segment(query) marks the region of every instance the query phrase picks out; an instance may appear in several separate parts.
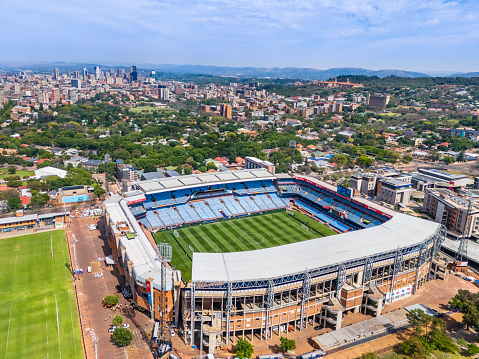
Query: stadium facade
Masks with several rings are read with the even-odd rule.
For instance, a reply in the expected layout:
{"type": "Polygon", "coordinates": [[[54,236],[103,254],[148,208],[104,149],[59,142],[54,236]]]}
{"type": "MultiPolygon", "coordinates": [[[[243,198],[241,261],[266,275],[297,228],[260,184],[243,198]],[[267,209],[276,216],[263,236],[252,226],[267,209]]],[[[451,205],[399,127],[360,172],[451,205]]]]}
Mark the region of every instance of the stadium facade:
{"type": "Polygon", "coordinates": [[[182,327],[185,342],[192,345],[202,341],[211,354],[219,346],[233,342],[239,337],[257,340],[269,339],[272,335],[318,325],[340,329],[344,313],[359,312],[380,316],[384,304],[415,293],[427,280],[445,276],[445,264],[435,257],[446,234],[445,227],[436,223],[394,212],[363,199],[351,199],[345,189],[338,189],[314,178],[272,174],[263,169],[201,174],[136,182],[134,191],[121,196],[111,196],[104,204],[110,244],[119,268],[131,289],[135,302],[147,309],[159,320],[162,311],[168,320],[182,327]],[[184,225],[246,216],[250,213],[292,208],[307,214],[335,230],[339,234],[296,243],[252,251],[225,253],[193,253],[191,282],[183,282],[180,272],[169,266],[162,266],[153,236],[154,230],[173,229],[184,225]]]}

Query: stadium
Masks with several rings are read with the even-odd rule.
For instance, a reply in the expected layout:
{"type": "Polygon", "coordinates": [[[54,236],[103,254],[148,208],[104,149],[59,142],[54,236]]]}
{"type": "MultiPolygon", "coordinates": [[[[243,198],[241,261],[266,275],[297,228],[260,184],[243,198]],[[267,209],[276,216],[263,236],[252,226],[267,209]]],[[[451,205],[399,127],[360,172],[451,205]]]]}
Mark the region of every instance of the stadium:
{"type": "Polygon", "coordinates": [[[136,182],[133,192],[112,196],[104,203],[109,243],[117,257],[117,264],[130,287],[136,303],[149,310],[153,319],[165,318],[181,328],[185,342],[190,345],[203,344],[212,354],[218,346],[234,343],[236,339],[265,340],[283,332],[300,331],[309,326],[319,325],[339,330],[345,312],[360,312],[379,317],[385,303],[413,294],[430,278],[444,278],[446,265],[435,257],[446,234],[445,228],[439,224],[392,211],[362,198],[352,198],[349,191],[309,177],[274,175],[263,169],[237,171],[225,171],[136,182]],[[161,251],[163,242],[171,245],[173,255],[161,251]]]}

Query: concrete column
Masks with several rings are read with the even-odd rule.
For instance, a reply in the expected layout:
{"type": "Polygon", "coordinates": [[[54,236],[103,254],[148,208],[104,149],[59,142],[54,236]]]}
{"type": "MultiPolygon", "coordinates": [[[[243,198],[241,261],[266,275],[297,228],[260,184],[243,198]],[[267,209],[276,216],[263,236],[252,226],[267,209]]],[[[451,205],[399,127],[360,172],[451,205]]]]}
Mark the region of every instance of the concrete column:
{"type": "Polygon", "coordinates": [[[209,347],[208,352],[209,354],[213,354],[215,353],[216,345],[216,333],[210,333],[209,336],[209,347]]]}
{"type": "Polygon", "coordinates": [[[383,306],[383,298],[379,299],[378,298],[377,307],[378,309],[376,313],[376,317],[379,317],[381,315],[383,306]]]}
{"type": "Polygon", "coordinates": [[[338,312],[337,317],[336,330],[342,329],[341,328],[342,324],[342,320],[343,312],[342,310],[338,312]]]}

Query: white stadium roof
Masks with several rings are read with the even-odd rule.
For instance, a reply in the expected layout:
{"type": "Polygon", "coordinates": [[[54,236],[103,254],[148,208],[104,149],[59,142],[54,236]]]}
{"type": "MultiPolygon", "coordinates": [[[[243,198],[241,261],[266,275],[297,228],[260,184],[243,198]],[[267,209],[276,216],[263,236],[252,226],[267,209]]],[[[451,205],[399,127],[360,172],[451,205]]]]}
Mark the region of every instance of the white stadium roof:
{"type": "Polygon", "coordinates": [[[275,179],[276,177],[265,169],[256,169],[226,172],[218,172],[172,177],[161,178],[157,179],[137,182],[135,184],[139,190],[147,194],[165,191],[170,191],[178,189],[185,189],[187,188],[221,184],[228,183],[242,182],[256,180],[260,180],[275,179]]]}
{"type": "Polygon", "coordinates": [[[193,253],[192,282],[232,282],[261,280],[282,277],[314,269],[393,251],[422,243],[440,229],[440,224],[403,214],[397,213],[392,219],[376,227],[275,247],[251,251],[224,253],[193,253]]]}

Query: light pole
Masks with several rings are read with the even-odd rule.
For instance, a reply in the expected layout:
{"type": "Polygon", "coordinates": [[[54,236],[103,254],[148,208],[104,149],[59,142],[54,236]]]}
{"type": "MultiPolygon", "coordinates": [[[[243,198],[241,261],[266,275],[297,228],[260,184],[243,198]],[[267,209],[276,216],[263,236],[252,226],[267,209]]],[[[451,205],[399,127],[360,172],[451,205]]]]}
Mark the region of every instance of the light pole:
{"type": "Polygon", "coordinates": [[[76,238],[75,234],[72,234],[73,247],[74,255],[74,276],[76,280],[77,275],[77,271],[78,265],[77,258],[76,243],[78,240],[76,238]]]}
{"type": "Polygon", "coordinates": [[[94,330],[95,329],[91,329],[92,342],[93,340],[95,347],[95,358],[98,359],[98,341],[99,341],[98,337],[96,337],[94,330]]]}
{"type": "Polygon", "coordinates": [[[294,148],[296,148],[296,141],[294,140],[290,140],[289,142],[289,146],[291,149],[291,175],[292,175],[294,171],[293,170],[293,160],[294,152],[294,148]]]}
{"type": "Polygon", "coordinates": [[[109,190],[108,173],[108,163],[110,159],[110,155],[107,153],[105,156],[104,160],[105,168],[105,183],[106,191],[108,194],[109,196],[109,190]]]}

